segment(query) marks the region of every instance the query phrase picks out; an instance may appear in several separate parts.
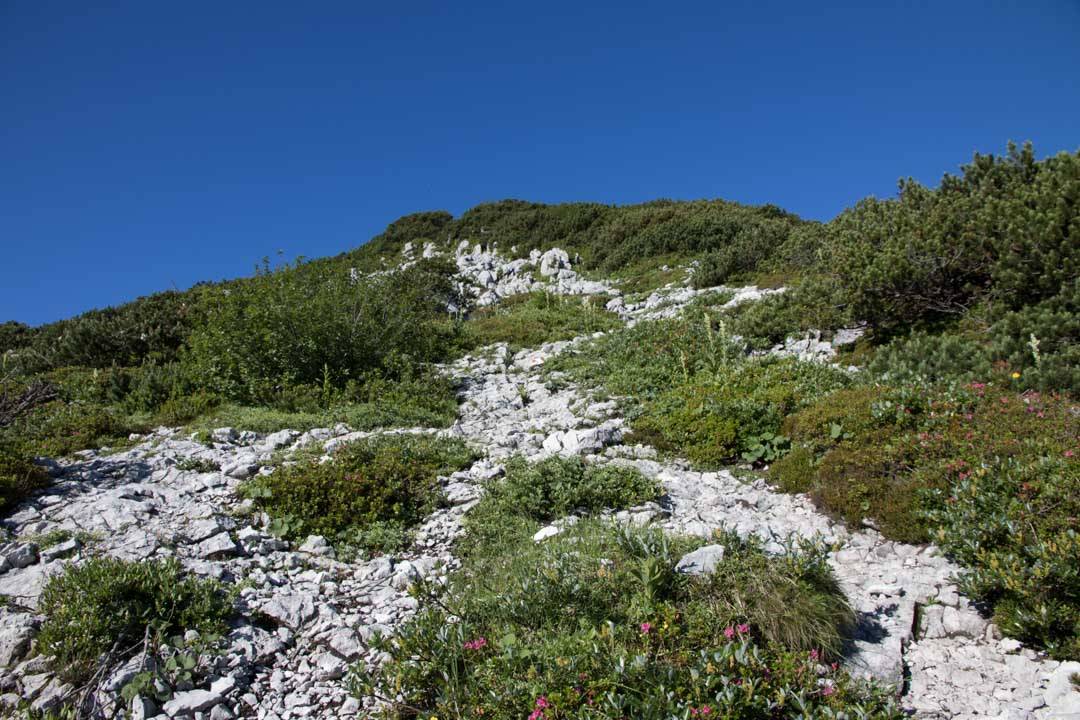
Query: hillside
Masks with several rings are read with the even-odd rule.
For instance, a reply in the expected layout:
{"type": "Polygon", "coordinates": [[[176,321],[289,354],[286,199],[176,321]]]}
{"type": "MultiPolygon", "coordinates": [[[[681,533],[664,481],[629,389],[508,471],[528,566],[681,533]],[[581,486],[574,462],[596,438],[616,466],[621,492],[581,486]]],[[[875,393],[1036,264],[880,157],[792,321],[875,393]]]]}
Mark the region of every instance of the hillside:
{"type": "Polygon", "coordinates": [[[1031,147],[1010,147],[1003,157],[981,156],[933,189],[905,180],[895,200],[865,199],[827,223],[807,222],[774,206],[750,207],[720,200],[632,205],[491,203],[463,213],[425,212],[400,218],[367,244],[341,255],[259,270],[255,276],[147,297],[45,326],[0,325],[0,497],[5,537],[0,553],[0,711],[14,717],[169,717],[614,718],[981,717],[1058,718],[1080,709],[1080,152],[1036,160],[1031,147]]]}

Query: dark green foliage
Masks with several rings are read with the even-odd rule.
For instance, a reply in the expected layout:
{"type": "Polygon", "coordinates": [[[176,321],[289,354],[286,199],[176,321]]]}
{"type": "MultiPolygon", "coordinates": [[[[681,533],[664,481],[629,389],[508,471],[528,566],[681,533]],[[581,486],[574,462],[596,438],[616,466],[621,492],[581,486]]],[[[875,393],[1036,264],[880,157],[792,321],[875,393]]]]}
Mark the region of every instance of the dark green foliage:
{"type": "Polygon", "coordinates": [[[834,281],[842,300],[855,316],[885,328],[965,313],[983,299],[1013,310],[1054,298],[1075,281],[1080,267],[1080,245],[1076,234],[1080,226],[1080,154],[1062,154],[1039,162],[1029,144],[1020,149],[1011,145],[1005,158],[977,155],[961,176],[945,176],[938,190],[930,190],[911,180],[901,182],[898,200],[864,200],[829,223],[822,266],[834,281]]]}
{"type": "Polygon", "coordinates": [[[35,490],[47,486],[49,479],[48,474],[41,468],[28,459],[10,449],[6,449],[0,444],[0,513],[5,513],[35,490]]]}
{"type": "Polygon", "coordinates": [[[842,372],[816,364],[793,361],[750,360],[730,363],[681,383],[646,405],[632,426],[640,439],[650,439],[658,449],[681,454],[707,468],[735,460],[744,453],[756,451],[764,436],[775,436],[785,416],[821,396],[846,384],[849,378],[842,372]]]}
{"type": "Polygon", "coordinates": [[[70,319],[43,326],[32,331],[32,341],[18,352],[19,363],[29,370],[45,370],[69,366],[106,368],[115,365],[138,365],[145,361],[164,362],[176,359],[195,321],[194,308],[197,290],[183,292],[165,292],[152,295],[115,307],[91,311],[70,319]]]}
{"type": "Polygon", "coordinates": [[[0,357],[9,351],[20,349],[29,345],[33,337],[33,330],[25,324],[13,321],[0,322],[0,357]]]}
{"type": "Polygon", "coordinates": [[[707,313],[673,320],[646,322],[604,337],[585,347],[578,355],[550,361],[551,369],[568,371],[584,382],[603,384],[610,393],[627,397],[633,419],[631,440],[652,445],[663,451],[679,454],[701,465],[716,467],[760,446],[762,435],[778,433],[783,417],[851,381],[845,372],[817,364],[767,358],[747,359],[738,344],[732,342],[722,321],[707,313]]]}
{"type": "Polygon", "coordinates": [[[1035,304],[1004,313],[992,326],[989,354],[993,360],[1005,363],[1010,370],[1022,371],[1024,387],[1048,391],[1060,389],[1080,396],[1080,277],[1064,287],[1060,294],[1035,304]]]}
{"type": "Polygon", "coordinates": [[[396,378],[414,371],[418,364],[443,359],[453,343],[457,327],[446,318],[446,303],[456,297],[446,264],[426,262],[402,271],[355,281],[344,270],[330,266],[300,266],[273,271],[264,268],[257,277],[205,295],[206,323],[195,330],[191,340],[192,360],[212,390],[232,399],[264,402],[281,393],[283,389],[297,384],[343,386],[350,380],[364,380],[368,375],[396,378]]]}
{"type": "Polygon", "coordinates": [[[748,224],[739,228],[728,240],[717,249],[705,256],[693,277],[693,285],[698,288],[715,286],[742,277],[758,269],[787,241],[792,229],[789,223],[784,222],[748,224]]]}
{"type": "Polygon", "coordinates": [[[521,255],[533,249],[560,247],[573,254],[579,254],[586,267],[610,271],[633,265],[644,259],[665,255],[691,257],[732,246],[739,249],[728,253],[741,270],[751,270],[787,239],[788,233],[802,222],[795,216],[772,206],[751,207],[720,200],[683,202],[660,200],[638,205],[610,206],[592,203],[538,204],[513,199],[473,207],[456,220],[444,212],[422,213],[402,217],[368,245],[348,256],[356,265],[374,268],[373,258],[385,253],[397,254],[405,242],[435,241],[440,247],[452,246],[463,239],[489,246],[496,242],[505,253],[513,245],[521,255]]]}
{"type": "Polygon", "coordinates": [[[386,551],[396,549],[406,538],[404,532],[419,522],[437,506],[442,496],[438,477],[467,467],[476,457],[461,441],[438,439],[427,436],[389,435],[351,443],[336,451],[332,461],[324,463],[304,462],[280,468],[272,474],[255,478],[244,487],[244,492],[275,520],[279,533],[293,540],[301,540],[312,534],[323,536],[340,547],[354,546],[366,550],[386,551]],[[388,537],[394,538],[394,546],[386,546],[383,541],[388,537]]]}
{"type": "Polygon", "coordinates": [[[775,558],[731,536],[718,538],[729,550],[714,577],[694,578],[673,572],[680,555],[701,542],[667,537],[657,531],[624,531],[585,519],[554,538],[535,544],[525,528],[504,524],[504,531],[469,554],[445,591],[433,587],[418,615],[396,633],[394,641],[381,644],[390,657],[372,676],[354,667],[353,692],[389,696],[388,717],[457,717],[518,718],[537,710],[545,717],[656,718],[685,717],[706,705],[716,717],[781,718],[800,716],[796,700],[780,708],[771,704],[782,691],[801,700],[804,713],[814,706],[840,710],[862,702],[870,718],[898,718],[885,693],[859,684],[839,672],[827,674],[828,691],[823,693],[811,660],[822,648],[835,648],[852,614],[827,565],[824,552],[808,548],[775,558]]]}
{"type": "Polygon", "coordinates": [[[993,607],[995,624],[1009,635],[1049,651],[1052,656],[1061,659],[1080,659],[1080,569],[1075,561],[1080,555],[1080,462],[1059,455],[1031,463],[992,459],[979,467],[958,466],[952,488],[941,493],[928,519],[937,526],[935,540],[969,570],[961,578],[960,587],[966,594],[993,607]]]}
{"type": "Polygon", "coordinates": [[[41,653],[51,656],[54,669],[67,681],[77,684],[89,678],[102,662],[111,662],[129,657],[138,651],[148,633],[152,643],[170,634],[181,634],[188,629],[204,633],[219,633],[225,630],[225,621],[232,611],[230,598],[216,582],[185,577],[177,560],[130,562],[104,557],[92,559],[84,564],[67,568],[64,573],[49,580],[41,595],[40,610],[46,617],[37,640],[41,653]]]}
{"type": "Polygon", "coordinates": [[[620,510],[658,499],[661,487],[634,468],[609,464],[601,465],[586,464],[578,455],[570,458],[554,457],[532,464],[519,457],[514,458],[506,465],[506,478],[489,486],[487,502],[495,503],[505,512],[522,515],[536,521],[547,522],[575,513],[596,514],[604,510],[620,510]]]}
{"type": "Polygon", "coordinates": [[[899,339],[880,349],[867,367],[871,372],[883,376],[890,383],[905,383],[919,380],[932,383],[944,381],[971,381],[990,377],[992,370],[991,363],[984,345],[976,340],[956,334],[931,334],[923,332],[916,332],[905,338],[899,339]]]}

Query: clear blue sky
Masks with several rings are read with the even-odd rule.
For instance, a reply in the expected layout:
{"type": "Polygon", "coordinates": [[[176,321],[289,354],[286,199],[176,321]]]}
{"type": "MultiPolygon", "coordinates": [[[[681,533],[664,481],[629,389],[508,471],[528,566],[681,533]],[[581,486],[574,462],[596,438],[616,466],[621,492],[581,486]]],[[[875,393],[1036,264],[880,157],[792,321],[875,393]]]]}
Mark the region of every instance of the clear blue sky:
{"type": "Polygon", "coordinates": [[[335,254],[364,242],[402,214],[427,208],[460,212],[476,203],[509,197],[548,202],[579,200],[626,203],[656,198],[721,197],[749,203],[772,202],[810,218],[827,219],[865,195],[891,196],[901,175],[934,184],[977,151],[1000,152],[1008,139],[1034,141],[1039,155],[1080,148],[1080,2],[1073,0],[815,3],[811,2],[498,2],[118,2],[98,3],[5,0],[0,8],[0,316],[37,324],[162,289],[250,273],[257,259],[281,250],[289,257],[335,254]]]}

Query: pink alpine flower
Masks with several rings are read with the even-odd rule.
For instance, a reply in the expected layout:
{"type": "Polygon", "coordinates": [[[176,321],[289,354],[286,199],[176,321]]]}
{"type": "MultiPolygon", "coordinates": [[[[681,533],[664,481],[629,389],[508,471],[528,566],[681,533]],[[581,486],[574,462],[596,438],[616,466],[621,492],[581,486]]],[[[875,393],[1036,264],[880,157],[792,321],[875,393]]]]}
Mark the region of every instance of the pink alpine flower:
{"type": "Polygon", "coordinates": [[[744,635],[750,633],[750,626],[744,623],[737,626],[736,630],[740,635],[744,635]]]}
{"type": "Polygon", "coordinates": [[[481,649],[487,645],[486,638],[482,637],[464,643],[464,649],[473,651],[481,649]]]}
{"type": "Polygon", "coordinates": [[[730,640],[734,638],[736,634],[735,627],[729,626],[723,631],[725,637],[730,640]]]}
{"type": "Polygon", "coordinates": [[[641,634],[649,634],[653,626],[648,622],[644,622],[640,624],[640,630],[641,634]]]}

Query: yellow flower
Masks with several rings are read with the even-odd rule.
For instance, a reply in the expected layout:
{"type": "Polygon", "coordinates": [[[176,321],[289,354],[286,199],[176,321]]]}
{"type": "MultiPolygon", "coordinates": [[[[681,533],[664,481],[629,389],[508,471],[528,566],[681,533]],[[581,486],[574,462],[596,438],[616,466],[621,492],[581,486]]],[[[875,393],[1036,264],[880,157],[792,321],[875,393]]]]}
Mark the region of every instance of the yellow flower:
{"type": "Polygon", "coordinates": [[[1021,377],[1021,373],[1020,372],[1016,372],[1014,371],[1011,375],[1011,376],[1015,381],[1015,379],[1019,379],[1021,377]]]}

